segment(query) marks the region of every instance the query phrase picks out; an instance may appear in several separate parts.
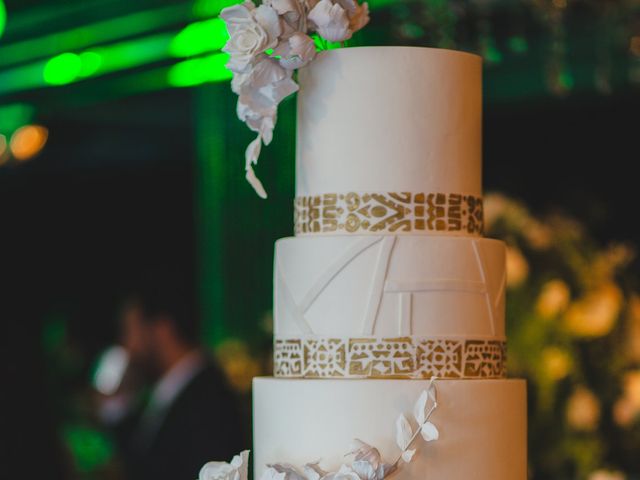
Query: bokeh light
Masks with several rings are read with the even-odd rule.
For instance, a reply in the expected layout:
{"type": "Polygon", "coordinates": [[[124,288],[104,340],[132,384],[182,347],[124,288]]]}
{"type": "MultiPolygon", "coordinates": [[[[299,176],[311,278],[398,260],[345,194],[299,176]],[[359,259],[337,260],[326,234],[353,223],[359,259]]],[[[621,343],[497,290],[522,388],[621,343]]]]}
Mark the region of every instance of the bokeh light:
{"type": "Polygon", "coordinates": [[[82,67],[82,62],[78,54],[66,52],[51,58],[45,65],[43,73],[45,82],[52,85],[62,85],[70,83],[76,79],[80,74],[82,67]]]}
{"type": "Polygon", "coordinates": [[[228,38],[228,34],[224,23],[220,18],[213,19],[194,23],[187,26],[176,35],[172,41],[170,47],[170,55],[177,57],[186,57],[198,55],[207,52],[221,49],[225,44],[228,38]]]}
{"type": "Polygon", "coordinates": [[[27,125],[16,130],[13,134],[10,141],[10,148],[12,156],[19,161],[25,161],[31,159],[41,151],[46,143],[48,138],[48,129],[42,126],[36,125],[27,125]]]}
{"type": "Polygon", "coordinates": [[[208,82],[212,82],[226,80],[231,78],[232,74],[225,66],[229,58],[227,54],[223,53],[218,53],[206,57],[187,60],[177,63],[169,69],[167,80],[170,85],[176,87],[187,87],[202,84],[208,82]]]}
{"type": "Polygon", "coordinates": [[[6,12],[6,8],[4,4],[3,0],[0,0],[0,37],[2,37],[6,24],[7,15],[6,12]]]}

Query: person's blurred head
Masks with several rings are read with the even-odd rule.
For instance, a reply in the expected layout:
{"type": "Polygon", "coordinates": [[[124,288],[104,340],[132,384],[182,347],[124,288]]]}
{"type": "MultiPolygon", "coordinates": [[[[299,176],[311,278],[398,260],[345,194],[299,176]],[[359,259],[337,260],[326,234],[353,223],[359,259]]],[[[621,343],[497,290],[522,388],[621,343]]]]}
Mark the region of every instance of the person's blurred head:
{"type": "Polygon", "coordinates": [[[156,271],[144,275],[126,294],[121,312],[121,341],[129,353],[131,362],[153,378],[160,376],[177,360],[197,345],[198,337],[198,326],[192,282],[185,280],[184,276],[173,271],[156,271]]]}

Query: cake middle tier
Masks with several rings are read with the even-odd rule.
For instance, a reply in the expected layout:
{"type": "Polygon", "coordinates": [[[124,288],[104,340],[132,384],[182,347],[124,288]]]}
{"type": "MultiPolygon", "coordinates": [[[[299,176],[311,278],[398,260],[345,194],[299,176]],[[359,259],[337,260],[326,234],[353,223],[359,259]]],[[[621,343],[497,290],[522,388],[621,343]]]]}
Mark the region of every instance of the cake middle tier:
{"type": "Polygon", "coordinates": [[[459,237],[386,236],[329,236],[284,238],[276,241],[274,273],[274,314],[276,338],[316,335],[328,337],[345,338],[394,336],[479,337],[495,340],[504,340],[505,248],[503,242],[491,239],[459,237]]]}
{"type": "Polygon", "coordinates": [[[504,377],[505,355],[504,297],[505,281],[505,247],[502,241],[461,237],[385,236],[326,236],[285,238],[276,242],[274,284],[275,376],[314,377],[342,377],[429,378],[433,375],[452,378],[504,377]]]}

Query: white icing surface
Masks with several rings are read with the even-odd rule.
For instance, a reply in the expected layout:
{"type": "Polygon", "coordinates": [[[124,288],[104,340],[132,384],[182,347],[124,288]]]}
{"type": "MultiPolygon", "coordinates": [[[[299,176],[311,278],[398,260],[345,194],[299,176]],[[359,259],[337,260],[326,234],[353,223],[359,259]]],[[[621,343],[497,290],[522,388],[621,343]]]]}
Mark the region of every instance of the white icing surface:
{"type": "Polygon", "coordinates": [[[335,337],[430,335],[435,336],[480,336],[497,339],[504,339],[505,246],[502,241],[479,238],[405,235],[401,236],[312,236],[281,239],[276,243],[274,293],[274,308],[275,336],[320,335],[335,337]]]}
{"type": "MultiPolygon", "coordinates": [[[[414,404],[428,384],[428,380],[292,380],[257,377],[254,381],[254,465],[257,479],[268,463],[284,462],[299,466],[321,459],[321,467],[332,470],[350,460],[344,456],[352,439],[357,438],[378,448],[385,462],[394,462],[399,453],[395,440],[395,421],[400,414],[410,417],[414,404]]],[[[521,380],[437,380],[436,384],[438,405],[431,419],[440,432],[440,439],[428,444],[421,442],[416,444],[418,449],[412,462],[403,466],[393,477],[398,479],[495,480],[525,480],[527,467],[526,440],[526,403],[525,382],[521,380]]]]}
{"type": "Polygon", "coordinates": [[[324,51],[306,67],[299,71],[296,195],[302,196],[326,193],[367,192],[428,192],[461,193],[481,196],[481,58],[475,55],[450,50],[408,47],[361,47],[324,51]]]}

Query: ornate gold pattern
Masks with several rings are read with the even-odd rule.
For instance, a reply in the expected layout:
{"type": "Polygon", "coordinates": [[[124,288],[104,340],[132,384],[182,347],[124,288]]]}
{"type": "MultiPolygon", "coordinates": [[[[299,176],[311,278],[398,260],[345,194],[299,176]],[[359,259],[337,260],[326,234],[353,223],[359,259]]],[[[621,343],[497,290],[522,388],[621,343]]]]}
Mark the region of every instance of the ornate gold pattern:
{"type": "Polygon", "coordinates": [[[369,233],[424,231],[449,232],[464,232],[474,235],[483,235],[483,203],[480,197],[455,193],[412,193],[408,192],[396,193],[359,193],[352,192],[345,194],[329,193],[321,195],[296,197],[294,205],[295,234],[326,233],[338,232],[345,233],[369,233]]]}
{"type": "Polygon", "coordinates": [[[506,341],[482,338],[420,337],[416,336],[392,338],[332,338],[313,336],[315,337],[275,339],[274,358],[274,375],[280,377],[338,378],[391,378],[426,379],[436,376],[442,378],[501,378],[506,376],[506,341]]]}

